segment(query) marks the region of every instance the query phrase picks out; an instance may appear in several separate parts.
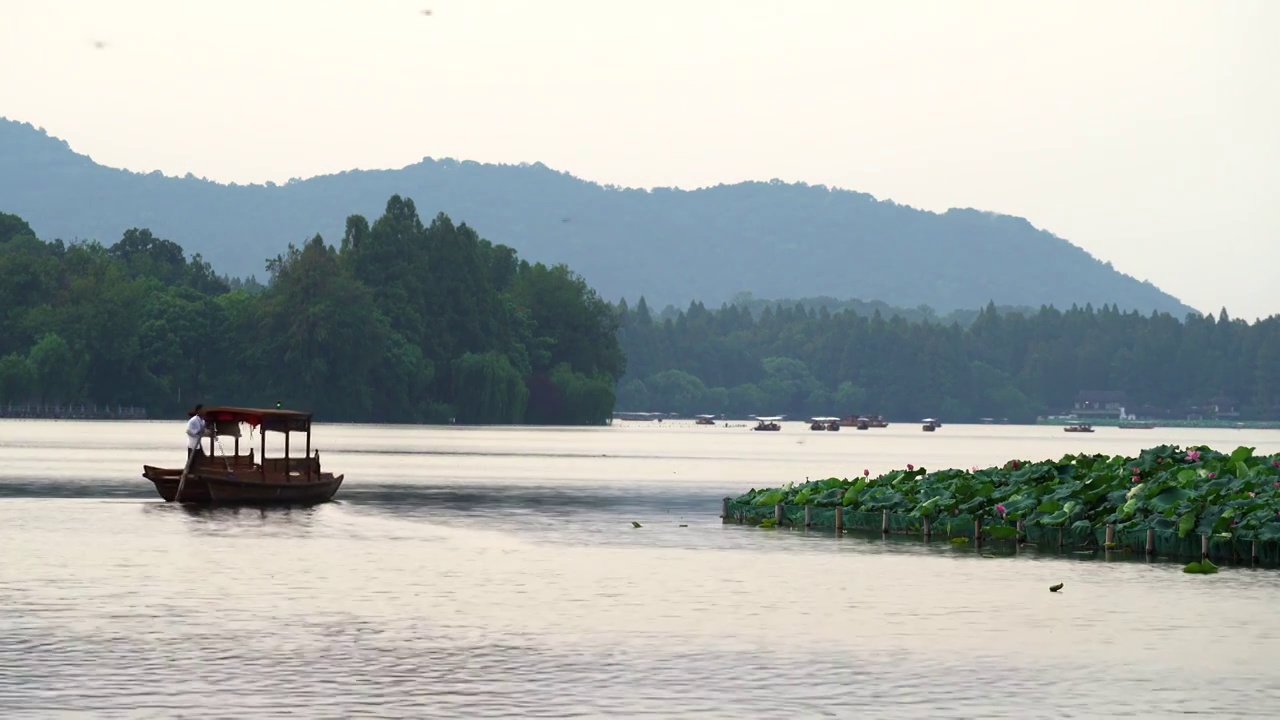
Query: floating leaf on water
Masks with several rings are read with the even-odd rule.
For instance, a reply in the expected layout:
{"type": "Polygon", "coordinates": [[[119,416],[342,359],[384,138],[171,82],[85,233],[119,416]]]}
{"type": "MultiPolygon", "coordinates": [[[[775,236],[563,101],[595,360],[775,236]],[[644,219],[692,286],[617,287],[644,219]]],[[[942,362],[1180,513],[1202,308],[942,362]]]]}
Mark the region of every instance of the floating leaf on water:
{"type": "Polygon", "coordinates": [[[1212,574],[1218,572],[1218,567],[1206,559],[1202,561],[1193,561],[1184,566],[1183,572],[1190,574],[1212,574]]]}

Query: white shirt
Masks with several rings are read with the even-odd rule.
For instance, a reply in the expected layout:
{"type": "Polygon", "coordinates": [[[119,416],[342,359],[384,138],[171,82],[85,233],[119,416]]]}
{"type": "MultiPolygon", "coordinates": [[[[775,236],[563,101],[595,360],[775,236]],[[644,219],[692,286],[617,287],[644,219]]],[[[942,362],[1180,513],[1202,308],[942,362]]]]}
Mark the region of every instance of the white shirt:
{"type": "Polygon", "coordinates": [[[200,447],[200,438],[205,429],[205,424],[202,418],[198,415],[193,415],[189,420],[186,427],[186,431],[188,438],[188,449],[195,449],[200,447]]]}

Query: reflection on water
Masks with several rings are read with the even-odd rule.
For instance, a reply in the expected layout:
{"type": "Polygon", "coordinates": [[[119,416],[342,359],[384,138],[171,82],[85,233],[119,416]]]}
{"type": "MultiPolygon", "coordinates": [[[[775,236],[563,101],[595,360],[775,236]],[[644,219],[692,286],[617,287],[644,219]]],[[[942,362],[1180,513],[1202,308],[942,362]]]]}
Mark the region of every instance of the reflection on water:
{"type": "Polygon", "coordinates": [[[140,475],[141,465],[181,455],[181,438],[168,423],[0,423],[0,716],[43,717],[79,712],[91,717],[243,717],[291,712],[303,717],[735,717],[763,713],[794,717],[1264,717],[1279,686],[1280,622],[1273,611],[1280,573],[1227,567],[1218,576],[1188,576],[1172,563],[1084,561],[1025,553],[987,558],[946,544],[721,525],[719,498],[753,486],[902,465],[959,466],[1080,451],[1127,452],[1163,441],[1277,449],[1280,432],[1107,431],[1076,438],[1055,428],[947,427],[932,435],[909,426],[865,433],[806,433],[797,425],[774,435],[727,429],[631,427],[586,430],[323,427],[316,438],[325,465],[348,475],[337,502],[306,509],[190,509],[164,504],[140,475]]]}

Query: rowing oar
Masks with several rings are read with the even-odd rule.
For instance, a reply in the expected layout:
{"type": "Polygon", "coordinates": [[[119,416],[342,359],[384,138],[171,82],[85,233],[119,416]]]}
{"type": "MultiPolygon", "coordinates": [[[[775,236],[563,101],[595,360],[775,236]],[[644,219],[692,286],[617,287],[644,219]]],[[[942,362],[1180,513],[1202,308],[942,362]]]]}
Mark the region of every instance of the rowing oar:
{"type": "Polygon", "coordinates": [[[189,452],[189,457],[183,469],[177,491],[175,495],[174,502],[180,502],[180,499],[187,475],[195,456],[195,452],[189,452]]]}

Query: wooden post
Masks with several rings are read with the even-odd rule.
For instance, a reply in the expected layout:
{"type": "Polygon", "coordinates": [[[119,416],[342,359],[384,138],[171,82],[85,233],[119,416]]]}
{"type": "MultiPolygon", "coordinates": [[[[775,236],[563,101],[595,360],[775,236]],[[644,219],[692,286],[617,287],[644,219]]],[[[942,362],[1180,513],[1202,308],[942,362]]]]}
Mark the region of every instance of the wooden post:
{"type": "Polygon", "coordinates": [[[804,523],[804,527],[808,528],[812,526],[811,511],[812,506],[806,505],[805,508],[804,523]]]}
{"type": "Polygon", "coordinates": [[[1015,543],[1021,543],[1023,539],[1025,532],[1025,527],[1023,518],[1016,521],[1016,532],[1015,543]]]}
{"type": "Polygon", "coordinates": [[[266,432],[265,425],[260,425],[260,441],[261,445],[259,462],[263,481],[264,483],[266,480],[266,467],[265,440],[266,432]]]}
{"type": "Polygon", "coordinates": [[[931,536],[931,519],[926,515],[923,519],[923,536],[926,541],[930,540],[931,536]]]}
{"type": "Polygon", "coordinates": [[[975,547],[981,546],[981,532],[982,524],[980,518],[975,518],[974,523],[974,541],[975,547]]]}
{"type": "Polygon", "coordinates": [[[1258,562],[1257,541],[1251,541],[1251,563],[1256,565],[1258,562]]]}
{"type": "Polygon", "coordinates": [[[1148,556],[1155,556],[1155,532],[1154,528],[1148,528],[1146,536],[1146,549],[1145,551],[1148,556]]]}
{"type": "Polygon", "coordinates": [[[781,525],[783,521],[785,515],[784,506],[781,502],[775,505],[775,510],[774,517],[776,525],[781,525]]]}
{"type": "Polygon", "coordinates": [[[1201,534],[1201,557],[1202,561],[1208,559],[1208,547],[1209,543],[1208,538],[1208,534],[1201,534]]]}
{"type": "Polygon", "coordinates": [[[834,522],[836,535],[840,535],[843,531],[843,507],[837,506],[835,510],[834,522]]]}
{"type": "Polygon", "coordinates": [[[889,510],[884,508],[882,511],[882,534],[889,534],[889,529],[890,523],[889,510]]]}
{"type": "Polygon", "coordinates": [[[1063,528],[1059,525],[1059,529],[1057,546],[1060,551],[1064,545],[1064,537],[1063,528]]]}
{"type": "Polygon", "coordinates": [[[1115,540],[1115,531],[1114,524],[1107,524],[1105,531],[1105,545],[1110,546],[1114,544],[1115,540]]]}
{"type": "Polygon", "coordinates": [[[730,512],[729,514],[730,498],[726,497],[722,499],[722,511],[721,516],[722,520],[722,524],[727,524],[729,521],[730,512]]]}

